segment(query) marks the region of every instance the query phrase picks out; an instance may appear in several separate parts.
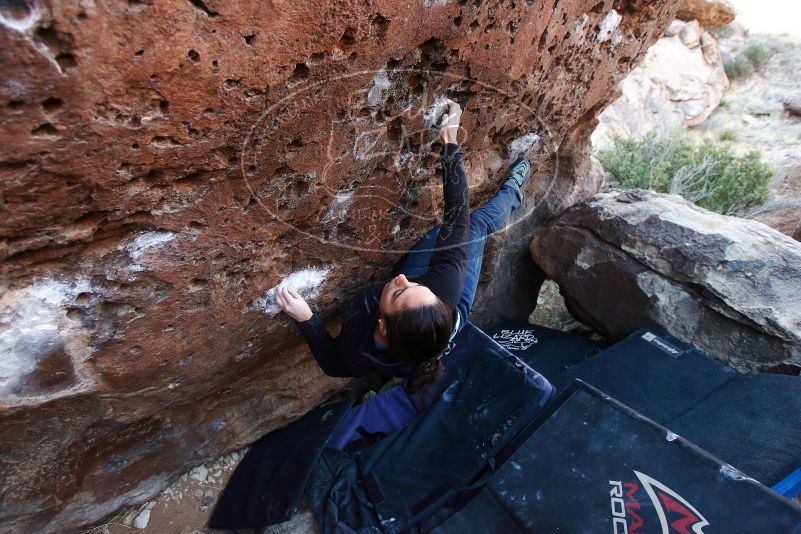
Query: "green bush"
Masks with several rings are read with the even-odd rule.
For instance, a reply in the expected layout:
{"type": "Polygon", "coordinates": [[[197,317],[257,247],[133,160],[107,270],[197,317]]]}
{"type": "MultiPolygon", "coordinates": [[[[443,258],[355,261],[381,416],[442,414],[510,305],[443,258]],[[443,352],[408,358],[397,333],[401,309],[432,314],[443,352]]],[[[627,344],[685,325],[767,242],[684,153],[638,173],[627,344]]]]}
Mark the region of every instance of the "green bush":
{"type": "Polygon", "coordinates": [[[756,71],[760,70],[770,59],[774,52],[767,47],[759,43],[753,43],[746,46],[744,50],[731,59],[724,62],[724,69],[727,75],[730,79],[743,78],[750,76],[756,71]]]}
{"type": "Polygon", "coordinates": [[[758,43],[747,45],[743,53],[748,60],[753,65],[755,69],[759,70],[769,61],[773,54],[773,51],[758,43]]]}
{"type": "Polygon", "coordinates": [[[652,133],[640,140],[616,139],[611,149],[598,151],[597,156],[606,170],[614,176],[613,185],[624,188],[644,188],[666,193],[678,194],[700,206],[716,212],[731,215],[744,215],[750,210],[764,203],[768,197],[768,183],[772,173],[769,167],[761,161],[760,152],[753,150],[742,156],[735,155],[729,143],[716,143],[708,139],[698,143],[676,135],[660,137],[652,133]]]}
{"type": "Polygon", "coordinates": [[[739,137],[736,131],[732,129],[727,128],[720,131],[719,136],[719,140],[722,142],[736,142],[739,137]]]}
{"type": "Polygon", "coordinates": [[[724,62],[724,70],[729,79],[745,78],[753,74],[755,70],[754,67],[748,59],[742,55],[738,55],[733,59],[724,62]]]}

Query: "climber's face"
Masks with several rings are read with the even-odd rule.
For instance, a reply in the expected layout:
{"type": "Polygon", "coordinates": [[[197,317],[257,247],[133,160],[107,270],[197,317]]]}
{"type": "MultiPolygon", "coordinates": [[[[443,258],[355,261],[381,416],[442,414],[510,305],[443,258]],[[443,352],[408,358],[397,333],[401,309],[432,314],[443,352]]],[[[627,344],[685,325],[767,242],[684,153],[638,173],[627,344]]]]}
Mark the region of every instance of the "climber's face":
{"type": "Polygon", "coordinates": [[[400,274],[386,283],[382,291],[380,302],[380,310],[382,315],[393,315],[408,309],[435,304],[437,299],[436,295],[427,287],[423,285],[409,281],[404,274],[400,274]]]}

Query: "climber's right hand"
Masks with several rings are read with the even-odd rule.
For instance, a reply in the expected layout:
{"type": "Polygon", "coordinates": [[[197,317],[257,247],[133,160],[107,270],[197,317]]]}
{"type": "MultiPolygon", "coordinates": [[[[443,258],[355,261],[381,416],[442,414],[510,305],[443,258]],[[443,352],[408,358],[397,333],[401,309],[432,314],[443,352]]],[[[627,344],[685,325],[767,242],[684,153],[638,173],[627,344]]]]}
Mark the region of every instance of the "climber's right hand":
{"type": "Polygon", "coordinates": [[[460,125],[460,121],[462,110],[459,104],[450,99],[446,99],[446,103],[448,104],[448,110],[441,119],[439,131],[443,143],[457,143],[457,135],[460,125]]]}
{"type": "Polygon", "coordinates": [[[313,314],[310,308],[306,302],[294,289],[285,286],[279,287],[276,291],[276,301],[281,309],[288,315],[295,320],[300,322],[304,322],[310,319],[313,314]]]}

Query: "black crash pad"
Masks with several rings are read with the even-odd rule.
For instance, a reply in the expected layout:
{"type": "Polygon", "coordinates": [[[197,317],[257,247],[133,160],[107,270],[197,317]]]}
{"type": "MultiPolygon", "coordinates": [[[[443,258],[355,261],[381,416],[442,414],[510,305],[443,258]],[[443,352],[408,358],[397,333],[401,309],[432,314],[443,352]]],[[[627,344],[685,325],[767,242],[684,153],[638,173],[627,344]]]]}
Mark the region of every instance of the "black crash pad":
{"type": "Polygon", "coordinates": [[[740,373],[708,356],[659,328],[653,327],[640,330],[594,357],[572,367],[554,377],[547,377],[561,391],[574,379],[581,379],[655,421],[668,427],[697,445],[767,485],[773,485],[801,465],[801,377],[768,374],[740,373]]]}
{"type": "Polygon", "coordinates": [[[467,363],[453,368],[454,378],[425,411],[394,432],[377,442],[351,452],[327,448],[318,457],[309,483],[308,494],[320,532],[413,532],[432,515],[458,505],[473,486],[492,474],[495,455],[539,414],[553,397],[553,390],[549,383],[520,360],[497,345],[468,323],[462,341],[473,340],[464,346],[465,353],[458,350],[459,341],[449,355],[462,355],[445,364],[467,363]]]}
{"type": "Polygon", "coordinates": [[[567,369],[588,359],[602,351],[609,345],[605,342],[593,340],[583,335],[563,332],[519,321],[507,320],[487,329],[486,334],[496,342],[550,380],[567,369]]]}
{"type": "Polygon", "coordinates": [[[583,533],[743,533],[762,532],[801,533],[801,508],[687,441],[595,389],[577,382],[532,423],[521,446],[514,450],[496,473],[469,503],[432,531],[438,534],[473,532],[508,534],[512,532],[583,533]]]}

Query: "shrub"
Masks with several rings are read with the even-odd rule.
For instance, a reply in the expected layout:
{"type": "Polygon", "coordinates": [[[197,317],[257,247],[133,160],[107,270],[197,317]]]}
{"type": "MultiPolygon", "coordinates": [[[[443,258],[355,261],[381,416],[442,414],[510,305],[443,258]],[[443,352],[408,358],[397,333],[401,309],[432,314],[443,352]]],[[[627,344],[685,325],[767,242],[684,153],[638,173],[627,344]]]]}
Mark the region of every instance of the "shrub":
{"type": "Polygon", "coordinates": [[[743,54],[754,67],[757,70],[761,69],[769,60],[773,56],[773,51],[759,43],[755,43],[747,46],[744,51],[743,54]]]}
{"type": "Polygon", "coordinates": [[[722,142],[736,142],[738,139],[738,135],[736,131],[732,129],[727,129],[722,130],[719,134],[719,140],[722,142]]]}
{"type": "Polygon", "coordinates": [[[745,78],[753,74],[755,70],[750,61],[742,55],[739,55],[732,59],[724,62],[724,70],[729,79],[745,78]]]}
{"type": "Polygon", "coordinates": [[[724,62],[724,69],[727,75],[730,79],[743,78],[750,76],[756,71],[760,70],[770,59],[774,52],[767,47],[759,43],[753,43],[746,46],[744,50],[732,58],[724,62]]]}
{"type": "Polygon", "coordinates": [[[755,207],[764,203],[768,197],[768,182],[772,174],[770,168],[762,162],[760,152],[753,150],[742,156],[735,155],[729,143],[720,144],[707,139],[699,143],[675,135],[660,137],[652,132],[640,140],[616,139],[611,149],[598,151],[597,156],[606,170],[614,176],[613,185],[624,188],[643,188],[665,193],[677,194],[702,207],[726,215],[743,215],[755,207]]]}

